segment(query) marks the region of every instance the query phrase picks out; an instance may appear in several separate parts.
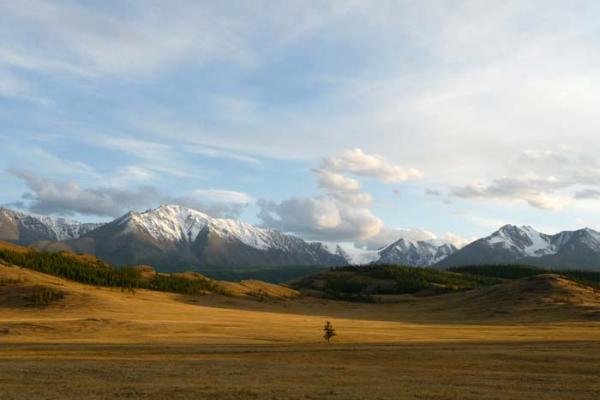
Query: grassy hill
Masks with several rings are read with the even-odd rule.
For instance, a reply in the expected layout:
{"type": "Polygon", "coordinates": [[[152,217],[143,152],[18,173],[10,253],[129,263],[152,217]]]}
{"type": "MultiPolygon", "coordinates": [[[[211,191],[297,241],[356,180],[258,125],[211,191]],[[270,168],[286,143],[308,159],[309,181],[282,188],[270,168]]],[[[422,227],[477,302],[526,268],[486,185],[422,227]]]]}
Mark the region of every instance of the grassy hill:
{"type": "Polygon", "coordinates": [[[328,271],[298,279],[290,283],[293,287],[304,290],[308,293],[321,293],[324,297],[354,301],[374,301],[376,295],[420,294],[437,294],[467,290],[482,286],[494,285],[503,281],[502,279],[490,276],[474,275],[423,268],[388,265],[370,265],[368,266],[352,266],[332,268],[328,271]]]}
{"type": "MultiPolygon", "coordinates": [[[[198,398],[225,399],[395,399],[399,398],[472,399],[596,399],[600,385],[597,372],[600,356],[600,292],[558,276],[545,274],[513,280],[491,276],[493,271],[470,274],[401,267],[343,268],[323,273],[319,281],[333,291],[346,288],[348,278],[358,279],[350,287],[381,292],[418,294],[401,296],[403,300],[384,304],[351,303],[307,296],[287,301],[255,301],[257,296],[283,296],[295,292],[283,286],[253,281],[230,283],[210,280],[211,284],[222,286],[231,296],[186,294],[112,286],[89,285],[6,262],[9,256],[16,262],[33,262],[33,267],[85,280],[118,277],[110,266],[66,253],[55,259],[26,248],[1,246],[4,259],[0,259],[0,371],[3,399],[55,399],[158,398],[181,399],[198,398]],[[330,320],[338,334],[330,345],[323,342],[323,324],[330,320]]],[[[129,273],[136,279],[128,283],[151,282],[157,274],[151,266],[136,266],[129,273]]],[[[193,272],[172,276],[186,280],[209,279],[193,272]]]]}
{"type": "MultiPolygon", "coordinates": [[[[152,267],[144,266],[115,268],[91,255],[79,255],[67,252],[52,253],[15,245],[0,241],[0,262],[29,269],[50,275],[89,285],[120,288],[126,291],[133,292],[138,289],[143,289],[184,294],[197,294],[210,293],[235,296],[247,295],[263,299],[267,297],[293,297],[297,292],[283,286],[250,280],[238,282],[226,282],[210,279],[199,273],[156,273],[152,267]]],[[[40,296],[49,296],[46,292],[40,296]]]]}
{"type": "Polygon", "coordinates": [[[277,284],[281,283],[285,283],[301,277],[321,272],[328,271],[329,267],[315,266],[292,266],[270,267],[249,267],[230,269],[217,268],[209,269],[198,269],[202,274],[213,279],[229,281],[248,280],[258,280],[277,284]]]}
{"type": "MultiPolygon", "coordinates": [[[[202,294],[209,293],[233,296],[251,296],[258,299],[295,297],[299,294],[295,289],[302,291],[305,295],[341,300],[365,302],[375,302],[390,299],[395,295],[412,294],[423,296],[466,291],[495,285],[513,280],[547,274],[548,270],[524,265],[501,265],[460,267],[444,270],[389,265],[337,267],[325,270],[319,269],[302,269],[294,272],[293,276],[301,271],[309,275],[293,280],[288,287],[264,282],[254,279],[246,279],[239,282],[228,282],[209,278],[199,273],[157,273],[151,266],[142,266],[115,268],[92,256],[65,252],[51,253],[0,242],[0,262],[25,268],[89,285],[120,288],[125,291],[133,292],[140,289],[186,294],[202,294]]],[[[583,271],[551,271],[556,275],[585,286],[600,290],[600,273],[583,271]]],[[[29,296],[43,302],[61,296],[40,289],[29,296]]],[[[285,270],[279,272],[273,269],[260,270],[265,277],[280,280],[286,278],[285,270]]],[[[252,271],[239,271],[233,275],[220,275],[235,278],[253,278],[252,271]]]]}
{"type": "Polygon", "coordinates": [[[495,278],[506,279],[512,280],[517,279],[536,276],[543,274],[554,274],[579,283],[598,289],[600,289],[600,272],[572,270],[552,270],[526,265],[486,265],[484,266],[469,266],[450,268],[448,271],[464,274],[495,278]]]}
{"type": "Polygon", "coordinates": [[[551,273],[574,282],[594,288],[600,289],[600,273],[584,271],[549,271],[539,268],[521,265],[503,265],[459,267],[444,271],[435,269],[389,265],[378,266],[370,265],[368,266],[353,266],[333,268],[327,271],[304,277],[293,281],[291,285],[307,294],[342,300],[374,302],[393,295],[409,294],[430,295],[465,291],[477,288],[491,286],[519,279],[532,277],[551,273]]]}

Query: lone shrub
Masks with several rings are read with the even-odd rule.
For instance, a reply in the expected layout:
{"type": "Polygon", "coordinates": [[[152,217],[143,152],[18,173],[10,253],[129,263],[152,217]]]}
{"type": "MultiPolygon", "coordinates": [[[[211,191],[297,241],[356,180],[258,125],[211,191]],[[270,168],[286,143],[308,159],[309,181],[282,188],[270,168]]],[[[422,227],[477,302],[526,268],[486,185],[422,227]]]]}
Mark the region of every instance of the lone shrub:
{"type": "Polygon", "coordinates": [[[337,335],[335,330],[332,325],[329,321],[326,321],[325,325],[323,329],[324,333],[324,339],[329,343],[332,338],[337,335]]]}

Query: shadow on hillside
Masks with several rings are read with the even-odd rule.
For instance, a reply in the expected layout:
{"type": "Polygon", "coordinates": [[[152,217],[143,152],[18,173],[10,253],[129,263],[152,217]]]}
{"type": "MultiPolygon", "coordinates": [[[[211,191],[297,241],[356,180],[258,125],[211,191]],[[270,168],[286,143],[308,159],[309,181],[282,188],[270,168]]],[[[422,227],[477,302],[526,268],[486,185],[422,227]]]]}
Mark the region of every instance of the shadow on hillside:
{"type": "Polygon", "coordinates": [[[362,303],[348,302],[305,296],[293,299],[264,298],[257,302],[257,299],[216,296],[180,296],[179,300],[186,303],[219,308],[302,315],[320,315],[324,317],[366,320],[393,321],[428,324],[484,324],[505,325],[568,322],[600,322],[600,292],[554,275],[538,276],[462,292],[429,296],[400,295],[392,297],[394,303],[362,303]]]}

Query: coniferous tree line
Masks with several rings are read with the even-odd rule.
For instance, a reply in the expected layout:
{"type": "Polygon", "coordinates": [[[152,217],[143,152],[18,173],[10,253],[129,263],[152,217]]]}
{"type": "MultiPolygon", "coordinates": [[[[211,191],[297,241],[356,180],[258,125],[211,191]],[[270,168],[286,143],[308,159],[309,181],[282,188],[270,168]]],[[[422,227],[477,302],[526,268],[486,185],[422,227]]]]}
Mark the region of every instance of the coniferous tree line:
{"type": "Polygon", "coordinates": [[[0,259],[8,263],[40,272],[61,277],[78,282],[91,285],[123,288],[128,290],[143,289],[190,294],[200,293],[204,291],[221,292],[220,288],[211,281],[200,277],[192,279],[180,276],[161,274],[156,274],[150,279],[143,278],[140,271],[131,267],[114,268],[99,260],[75,256],[61,252],[55,253],[32,251],[21,252],[2,249],[0,253],[0,259]]]}
{"type": "Polygon", "coordinates": [[[500,283],[501,279],[494,277],[470,275],[425,268],[390,265],[369,265],[365,266],[351,266],[331,268],[330,272],[322,275],[326,281],[325,288],[331,292],[361,294],[398,294],[415,293],[425,290],[434,290],[440,292],[472,289],[472,288],[500,283]]]}
{"type": "Polygon", "coordinates": [[[535,276],[543,274],[555,274],[579,283],[598,289],[600,289],[600,272],[579,270],[550,270],[538,267],[526,265],[485,265],[481,266],[467,266],[450,268],[449,271],[465,274],[492,277],[512,280],[535,276]]]}
{"type": "Polygon", "coordinates": [[[506,265],[472,266],[440,270],[425,268],[390,265],[366,265],[357,266],[333,267],[327,272],[299,279],[292,284],[296,287],[321,291],[328,298],[350,301],[367,302],[374,302],[378,300],[377,295],[411,294],[434,294],[468,290],[483,286],[488,286],[512,280],[524,278],[550,273],[557,274],[580,284],[600,289],[600,273],[587,271],[552,271],[524,265],[506,265]]]}

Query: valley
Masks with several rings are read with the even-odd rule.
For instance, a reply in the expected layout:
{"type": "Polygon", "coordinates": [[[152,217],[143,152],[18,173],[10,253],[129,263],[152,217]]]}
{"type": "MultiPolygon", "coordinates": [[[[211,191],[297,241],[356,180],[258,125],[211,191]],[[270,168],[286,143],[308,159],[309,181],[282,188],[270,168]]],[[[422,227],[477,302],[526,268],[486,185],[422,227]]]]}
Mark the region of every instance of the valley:
{"type": "MultiPolygon", "coordinates": [[[[79,254],[68,252],[78,245],[138,249],[151,262],[192,244],[184,238],[186,229],[196,229],[198,235],[215,221],[181,208],[161,208],[160,212],[185,214],[183,223],[179,217],[145,221],[143,230],[132,220],[149,217],[137,216],[95,228],[76,239],[34,242],[29,247],[0,241],[0,399],[210,398],[215,399],[474,399],[595,399],[600,391],[600,280],[597,272],[566,269],[542,269],[524,265],[477,265],[446,269],[401,266],[382,263],[359,266],[288,265],[248,268],[248,258],[237,267],[213,266],[213,277],[195,272],[169,272],[144,264],[116,267],[84,251],[79,254]],[[323,327],[328,320],[337,332],[330,345],[323,341],[323,327]],[[180,240],[154,241],[159,235],[183,235],[180,240]],[[166,252],[147,251],[158,243],[174,248],[166,252]],[[276,284],[255,279],[262,275],[276,284]],[[118,226],[118,234],[107,233],[118,226]]],[[[226,229],[199,254],[238,256],[273,254],[271,250],[239,251],[242,242],[258,244],[260,239],[296,251],[334,256],[325,246],[228,221],[241,236],[236,238],[226,229]]],[[[451,258],[462,253],[443,243],[414,242],[402,239],[379,251],[383,260],[427,261],[451,258]]],[[[490,238],[473,243],[504,254],[529,253],[534,240],[507,226],[490,238]]],[[[592,249],[595,243],[574,233],[572,237],[592,249]]],[[[542,240],[536,240],[536,249],[543,252],[542,240]]],[[[554,247],[552,238],[542,237],[554,247]]],[[[183,251],[181,257],[193,256],[183,251]]]]}
{"type": "Polygon", "coordinates": [[[393,297],[392,303],[362,303],[338,301],[303,294],[282,286],[248,282],[252,291],[233,290],[241,284],[223,282],[230,290],[229,295],[170,293],[143,289],[127,290],[117,287],[91,286],[3,263],[0,267],[0,379],[2,383],[2,399],[11,399],[208,398],[222,399],[259,398],[286,399],[496,399],[500,398],[595,399],[600,388],[597,367],[600,363],[600,292],[554,275],[541,275],[463,291],[427,296],[408,294],[393,297]],[[32,300],[31,288],[56,290],[63,295],[42,304],[32,300]],[[322,326],[330,320],[337,332],[330,346],[323,342],[322,326]]]}

